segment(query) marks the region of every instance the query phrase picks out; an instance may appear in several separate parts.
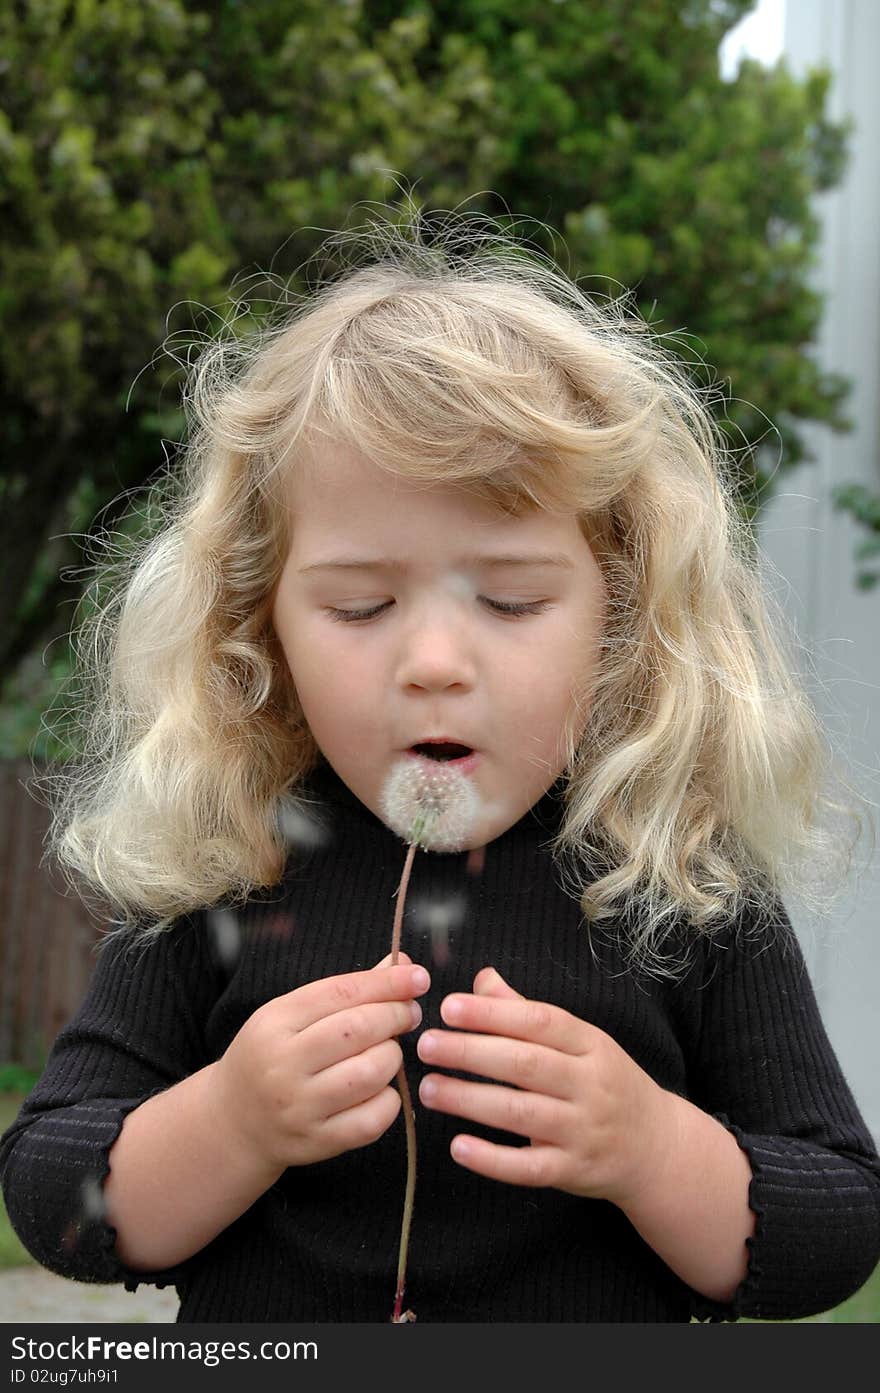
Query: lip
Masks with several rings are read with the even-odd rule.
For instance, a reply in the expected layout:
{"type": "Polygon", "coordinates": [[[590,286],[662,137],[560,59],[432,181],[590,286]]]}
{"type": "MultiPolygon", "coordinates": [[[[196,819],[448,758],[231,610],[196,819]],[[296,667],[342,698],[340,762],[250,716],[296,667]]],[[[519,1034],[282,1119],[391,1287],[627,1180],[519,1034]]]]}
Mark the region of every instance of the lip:
{"type": "MultiPolygon", "coordinates": [[[[479,751],[472,749],[468,755],[452,760],[437,761],[410,748],[402,752],[408,757],[421,762],[427,767],[432,769],[441,768],[451,768],[462,773],[468,773],[477,767],[482,757],[479,751]]],[[[421,740],[413,744],[465,744],[465,742],[445,737],[441,739],[421,740]]]]}
{"type": "Polygon", "coordinates": [[[471,746],[470,742],[462,739],[457,735],[439,734],[441,735],[426,735],[418,738],[409,745],[409,750],[420,744],[432,745],[447,744],[453,745],[458,744],[473,751],[475,747],[471,746]]]}

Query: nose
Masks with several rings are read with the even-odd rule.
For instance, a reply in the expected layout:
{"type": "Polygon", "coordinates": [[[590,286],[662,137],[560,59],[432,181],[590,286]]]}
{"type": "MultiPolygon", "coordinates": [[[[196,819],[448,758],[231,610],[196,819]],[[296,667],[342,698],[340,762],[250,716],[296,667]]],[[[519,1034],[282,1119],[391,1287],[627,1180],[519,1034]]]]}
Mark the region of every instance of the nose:
{"type": "Polygon", "coordinates": [[[476,675],[473,648],[467,624],[458,605],[422,606],[402,636],[398,665],[398,682],[401,687],[417,687],[426,690],[443,690],[452,686],[473,687],[476,675]]]}

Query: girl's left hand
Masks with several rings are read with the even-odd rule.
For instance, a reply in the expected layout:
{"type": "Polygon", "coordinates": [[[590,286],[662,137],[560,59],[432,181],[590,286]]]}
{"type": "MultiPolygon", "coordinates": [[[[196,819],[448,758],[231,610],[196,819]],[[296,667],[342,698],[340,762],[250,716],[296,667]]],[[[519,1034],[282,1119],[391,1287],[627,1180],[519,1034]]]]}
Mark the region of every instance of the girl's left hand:
{"type": "Polygon", "coordinates": [[[511,988],[493,968],[483,968],[474,980],[474,995],[458,993],[446,997],[441,1006],[442,1020],[456,1030],[427,1030],[418,1038],[418,1056],[426,1063],[502,1081],[515,1087],[466,1081],[431,1072],[421,1081],[420,1100],[428,1107],[529,1138],[530,1147],[503,1146],[469,1134],[457,1134],[450,1147],[455,1160],[476,1173],[511,1184],[554,1188],[579,1196],[605,1199],[624,1207],[655,1177],[674,1147],[677,1114],[672,1098],[604,1031],[551,1004],[527,1000],[511,988]]]}

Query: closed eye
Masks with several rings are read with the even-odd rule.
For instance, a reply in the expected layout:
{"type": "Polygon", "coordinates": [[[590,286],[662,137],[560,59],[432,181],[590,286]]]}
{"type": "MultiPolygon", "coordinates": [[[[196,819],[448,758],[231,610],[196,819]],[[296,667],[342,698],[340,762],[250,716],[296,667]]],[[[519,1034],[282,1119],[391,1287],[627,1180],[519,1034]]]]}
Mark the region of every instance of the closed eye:
{"type": "Polygon", "coordinates": [[[495,601],[485,597],[480,597],[492,608],[498,612],[515,616],[541,613],[549,607],[550,601],[546,600],[531,602],[515,602],[495,601]]]}
{"type": "MultiPolygon", "coordinates": [[[[539,614],[548,608],[551,602],[547,600],[528,602],[509,602],[493,600],[488,597],[480,596],[481,600],[497,613],[516,618],[539,614]]],[[[386,602],[370,609],[349,611],[328,606],[329,616],[336,622],[349,623],[372,619],[387,609],[392,602],[386,602]]]]}

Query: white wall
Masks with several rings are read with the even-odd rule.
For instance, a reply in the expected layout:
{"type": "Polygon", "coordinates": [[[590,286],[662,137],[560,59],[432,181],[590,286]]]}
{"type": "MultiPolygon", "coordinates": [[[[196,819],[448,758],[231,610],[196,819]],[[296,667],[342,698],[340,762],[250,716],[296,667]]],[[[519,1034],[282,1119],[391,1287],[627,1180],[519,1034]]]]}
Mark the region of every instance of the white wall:
{"type": "Polygon", "coordinates": [[[834,484],[853,481],[880,491],[880,83],[880,4],[875,0],[787,0],[784,57],[791,71],[801,77],[807,69],[826,64],[835,73],[828,106],[833,119],[852,113],[856,123],[846,181],[816,202],[823,226],[822,257],[814,281],[827,296],[826,314],[817,356],[823,367],[850,377],[854,385],[846,411],[856,425],[848,436],[811,426],[805,436],[816,461],[787,473],[759,520],[761,545],[768,559],[768,582],[811,653],[817,686],[810,688],[828,731],[848,760],[852,780],[871,804],[878,849],[859,846],[847,896],[832,926],[803,923],[791,912],[809,964],[828,1032],[863,1114],[875,1137],[880,1138],[880,1018],[877,1005],[880,980],[880,661],[880,587],[861,593],[854,588],[853,546],[866,534],[850,516],[834,510],[829,495],[834,484]]]}

